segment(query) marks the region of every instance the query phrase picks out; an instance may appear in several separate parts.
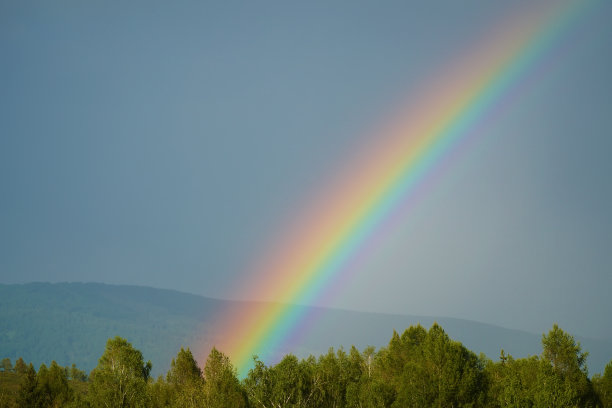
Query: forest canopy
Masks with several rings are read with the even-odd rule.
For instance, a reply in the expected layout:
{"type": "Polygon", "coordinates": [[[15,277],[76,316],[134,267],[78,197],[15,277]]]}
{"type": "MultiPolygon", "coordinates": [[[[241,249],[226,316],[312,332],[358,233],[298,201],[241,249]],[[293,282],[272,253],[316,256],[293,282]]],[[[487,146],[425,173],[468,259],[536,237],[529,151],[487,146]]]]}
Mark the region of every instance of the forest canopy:
{"type": "Polygon", "coordinates": [[[230,359],[222,351],[212,348],[203,366],[199,366],[189,348],[180,348],[165,376],[151,378],[151,363],[123,337],[109,338],[96,367],[87,375],[75,366],[61,367],[54,360],[48,368],[44,363],[37,370],[20,358],[13,364],[9,358],[2,359],[0,365],[0,407],[252,407],[256,408],[291,407],[537,407],[612,407],[612,360],[606,367],[604,373],[589,377],[586,361],[588,354],[574,338],[555,324],[549,332],[542,335],[542,353],[538,356],[516,359],[502,350],[497,362],[476,354],[448,336],[437,322],[427,330],[419,325],[410,327],[400,334],[394,331],[387,346],[379,349],[368,347],[361,351],[353,346],[348,350],[330,348],[326,354],[300,359],[289,353],[279,363],[267,365],[254,355],[254,366],[241,381],[230,359]]]}

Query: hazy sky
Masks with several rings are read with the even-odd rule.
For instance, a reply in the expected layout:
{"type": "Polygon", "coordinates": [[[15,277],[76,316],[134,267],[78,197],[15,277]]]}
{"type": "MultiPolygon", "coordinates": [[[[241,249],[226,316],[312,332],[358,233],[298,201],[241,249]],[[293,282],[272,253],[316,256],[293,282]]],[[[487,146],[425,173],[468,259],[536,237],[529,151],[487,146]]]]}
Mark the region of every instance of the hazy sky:
{"type": "MultiPolygon", "coordinates": [[[[443,0],[426,2],[394,1],[275,2],[117,1],[2,1],[0,9],[0,283],[79,281],[147,285],[224,298],[234,298],[233,287],[248,275],[250,265],[301,207],[335,172],[354,148],[377,136],[374,130],[433,72],[463,54],[514,9],[531,1],[443,0]]],[[[556,322],[574,334],[612,337],[612,159],[612,2],[602,2],[595,11],[565,35],[536,79],[502,113],[473,146],[461,155],[353,274],[353,278],[328,305],[352,309],[460,317],[542,332],[556,322]]]]}

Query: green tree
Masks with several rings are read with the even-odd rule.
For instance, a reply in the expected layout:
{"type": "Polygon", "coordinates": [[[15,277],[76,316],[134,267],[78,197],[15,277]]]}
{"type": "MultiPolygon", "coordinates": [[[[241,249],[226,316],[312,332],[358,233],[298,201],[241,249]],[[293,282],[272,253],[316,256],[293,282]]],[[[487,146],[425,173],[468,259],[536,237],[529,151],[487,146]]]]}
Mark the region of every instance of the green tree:
{"type": "Polygon", "coordinates": [[[270,369],[256,356],[253,356],[254,363],[254,367],[250,369],[246,377],[243,381],[243,384],[249,400],[252,406],[260,408],[266,408],[272,406],[270,402],[273,384],[273,381],[270,369]]]}
{"type": "Polygon", "coordinates": [[[581,371],[587,374],[586,360],[588,353],[581,350],[580,343],[576,343],[573,337],[566,333],[555,324],[547,335],[542,334],[542,346],[543,348],[542,357],[551,363],[554,369],[563,375],[573,375],[581,371]]]}
{"type": "Polygon", "coordinates": [[[388,369],[391,361],[387,359],[388,355],[388,349],[383,349],[377,353],[374,347],[370,346],[360,353],[355,347],[351,347],[348,357],[348,363],[345,369],[347,373],[346,398],[346,406],[351,407],[368,408],[389,407],[395,401],[397,394],[396,388],[392,382],[393,375],[389,375],[388,369]]]}
{"type": "Polygon", "coordinates": [[[17,398],[18,405],[22,407],[35,407],[39,406],[38,402],[37,379],[37,374],[31,362],[27,367],[24,373],[24,377],[20,385],[17,398]]]}
{"type": "Polygon", "coordinates": [[[200,381],[202,378],[202,372],[194,358],[192,353],[189,348],[185,349],[181,347],[180,351],[178,353],[176,358],[172,360],[170,369],[167,375],[167,381],[173,384],[182,385],[195,381],[200,381]]]}
{"type": "Polygon", "coordinates": [[[13,371],[13,367],[10,358],[3,358],[0,364],[0,368],[2,368],[3,372],[11,372],[13,371]]]}
{"type": "Polygon", "coordinates": [[[487,364],[487,372],[490,383],[488,396],[492,407],[532,407],[537,408],[552,407],[595,407],[597,400],[592,385],[587,376],[586,361],[586,355],[570,335],[564,332],[555,324],[550,332],[543,335],[542,340],[543,351],[540,357],[534,356],[529,358],[514,360],[511,356],[501,355],[500,362],[495,364],[491,363],[487,364]]]}
{"type": "Polygon", "coordinates": [[[479,405],[484,398],[483,393],[484,387],[483,364],[475,354],[458,342],[451,340],[439,325],[435,324],[429,330],[424,346],[424,355],[429,364],[425,364],[426,371],[434,390],[434,406],[454,406],[479,405]]]}
{"type": "Polygon", "coordinates": [[[540,368],[540,361],[538,357],[533,357],[515,360],[511,355],[505,355],[502,349],[499,363],[488,362],[486,369],[489,381],[488,394],[488,401],[491,407],[501,407],[516,408],[529,407],[533,405],[533,398],[540,368]]]}
{"type": "Polygon", "coordinates": [[[258,408],[279,407],[295,408],[301,407],[324,406],[324,399],[320,373],[318,372],[317,361],[312,357],[301,361],[294,355],[288,353],[279,363],[272,367],[267,367],[255,356],[255,366],[249,372],[244,381],[245,389],[253,406],[258,408]]]}
{"type": "Polygon", "coordinates": [[[597,396],[601,404],[605,408],[612,407],[612,359],[605,367],[603,375],[598,374],[593,377],[593,383],[595,390],[597,396]]]}
{"type": "Polygon", "coordinates": [[[399,371],[396,371],[396,366],[390,355],[398,350],[394,348],[398,345],[399,336],[395,330],[388,348],[384,348],[377,352],[374,347],[367,347],[361,354],[361,359],[356,356],[356,350],[352,350],[351,359],[355,362],[361,362],[361,377],[358,383],[351,383],[347,385],[347,405],[361,407],[389,407],[395,400],[397,396],[396,377],[399,371]],[[393,353],[389,350],[394,347],[393,353]]]}
{"type": "Polygon", "coordinates": [[[383,398],[383,405],[397,407],[423,407],[478,406],[484,404],[486,395],[486,378],[483,361],[460,343],[450,339],[441,327],[436,323],[427,331],[420,326],[410,327],[401,336],[394,332],[388,347],[381,350],[378,356],[376,369],[377,391],[383,398]]]}
{"type": "Polygon", "coordinates": [[[577,389],[570,382],[565,380],[559,373],[557,368],[548,361],[541,359],[533,397],[533,408],[557,408],[585,406],[579,403],[578,397],[579,397],[577,389]]]}
{"type": "Polygon", "coordinates": [[[360,398],[362,383],[367,379],[363,377],[367,374],[365,361],[362,355],[354,345],[349,351],[348,362],[346,368],[347,383],[346,392],[346,405],[350,407],[357,407],[362,406],[360,398]]]}
{"type": "Polygon", "coordinates": [[[68,368],[68,366],[66,371],[67,371],[69,376],[72,380],[84,382],[85,381],[87,381],[87,374],[83,371],[78,369],[74,363],[68,368]]]}
{"type": "MultiPolygon", "coordinates": [[[[563,383],[564,390],[562,394],[564,398],[571,399],[576,405],[583,406],[591,405],[595,403],[595,395],[591,381],[588,378],[588,371],[586,363],[588,353],[582,351],[580,343],[575,341],[573,337],[559,328],[556,323],[547,335],[542,335],[542,360],[549,363],[557,378],[554,383],[550,378],[546,384],[552,384],[563,383]]],[[[551,377],[547,367],[543,366],[543,372],[544,378],[551,377]]]]}
{"type": "Polygon", "coordinates": [[[203,371],[204,379],[204,385],[203,390],[204,394],[205,406],[211,408],[233,408],[248,407],[248,402],[247,397],[238,380],[236,372],[228,357],[213,347],[208,357],[203,371]]]}
{"type": "Polygon", "coordinates": [[[19,357],[15,363],[14,370],[16,373],[21,375],[26,373],[28,368],[28,367],[25,363],[22,357],[19,357]]]}
{"type": "Polygon", "coordinates": [[[338,356],[334,353],[334,349],[330,348],[327,354],[319,357],[318,366],[316,370],[320,377],[322,398],[324,407],[344,407],[346,395],[346,379],[343,370],[343,365],[345,365],[346,355],[342,350],[338,350],[338,356]]]}
{"type": "Polygon", "coordinates": [[[196,407],[204,405],[204,382],[202,376],[202,372],[188,347],[185,351],[182,347],[176,358],[172,360],[170,369],[167,375],[167,381],[171,386],[173,390],[173,404],[178,407],[196,407]]]}
{"type": "Polygon", "coordinates": [[[294,355],[288,354],[276,365],[271,368],[271,372],[273,381],[273,386],[271,392],[271,400],[275,406],[296,407],[304,407],[309,406],[309,401],[313,394],[312,383],[310,375],[311,364],[300,363],[299,359],[294,355]]]}
{"type": "Polygon", "coordinates": [[[176,405],[177,401],[174,387],[170,384],[166,382],[162,376],[160,376],[154,381],[150,381],[148,390],[150,398],[149,405],[150,408],[159,408],[172,407],[176,405]]]}
{"type": "Polygon", "coordinates": [[[138,350],[133,348],[131,344],[121,337],[116,337],[107,341],[105,350],[97,366],[90,375],[91,380],[89,394],[91,405],[95,407],[113,407],[117,408],[132,407],[145,407],[147,402],[147,382],[151,368],[151,362],[144,363],[142,353],[138,350]]]}
{"type": "Polygon", "coordinates": [[[37,398],[37,406],[41,407],[45,407],[50,405],[52,398],[50,391],[48,390],[49,380],[49,370],[46,365],[42,363],[38,370],[37,375],[37,388],[36,392],[37,398]]]}
{"type": "Polygon", "coordinates": [[[37,406],[42,407],[57,407],[64,406],[72,400],[73,396],[72,389],[69,387],[65,372],[66,371],[53,360],[49,368],[42,364],[38,371],[36,391],[37,399],[37,406]]]}

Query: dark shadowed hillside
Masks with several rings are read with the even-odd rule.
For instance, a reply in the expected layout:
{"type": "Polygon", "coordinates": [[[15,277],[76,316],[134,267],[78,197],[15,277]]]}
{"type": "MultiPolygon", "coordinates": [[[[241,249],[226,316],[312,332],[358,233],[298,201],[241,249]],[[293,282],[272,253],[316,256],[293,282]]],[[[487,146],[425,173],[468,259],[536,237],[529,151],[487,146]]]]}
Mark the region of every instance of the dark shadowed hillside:
{"type": "MultiPolygon", "coordinates": [[[[15,359],[20,356],[38,366],[42,362],[49,363],[53,358],[61,365],[75,364],[88,372],[96,365],[108,338],[118,335],[126,338],[153,363],[153,373],[157,375],[165,372],[181,346],[195,347],[197,339],[211,335],[211,319],[228,306],[230,302],[168,290],[131,286],[119,286],[91,283],[34,283],[22,285],[0,285],[0,356],[15,359]]],[[[461,319],[356,312],[332,309],[322,309],[320,322],[309,334],[302,349],[293,351],[300,355],[325,353],[329,347],[356,345],[360,349],[368,345],[385,346],[394,328],[400,332],[417,322],[428,328],[436,320],[449,335],[477,353],[483,352],[496,361],[501,349],[517,357],[539,354],[541,350],[541,334],[534,334],[461,319]]],[[[612,356],[612,341],[580,338],[579,333],[573,333],[589,353],[588,365],[591,373],[601,372],[612,356]]]]}

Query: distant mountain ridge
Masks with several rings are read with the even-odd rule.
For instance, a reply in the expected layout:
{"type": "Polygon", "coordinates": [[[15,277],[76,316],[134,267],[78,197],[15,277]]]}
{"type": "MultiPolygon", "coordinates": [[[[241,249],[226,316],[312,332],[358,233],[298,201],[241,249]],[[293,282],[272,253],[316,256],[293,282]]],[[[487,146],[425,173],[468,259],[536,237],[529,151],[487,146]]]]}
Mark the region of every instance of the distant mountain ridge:
{"type": "MultiPolygon", "coordinates": [[[[55,360],[62,365],[75,364],[80,368],[88,371],[95,367],[108,338],[118,335],[126,338],[153,363],[153,374],[164,374],[181,346],[190,346],[198,357],[203,358],[198,346],[214,338],[212,320],[230,305],[248,308],[251,303],[214,299],[176,291],[137,286],[124,286],[95,283],[31,283],[27,284],[0,285],[0,358],[7,357],[13,359],[20,357],[37,365],[55,360]]],[[[541,350],[540,335],[473,321],[452,318],[370,313],[325,308],[320,320],[307,335],[301,349],[293,351],[299,356],[323,354],[331,347],[356,345],[360,350],[369,345],[380,347],[386,345],[394,329],[401,333],[405,328],[419,323],[428,329],[436,320],[453,339],[459,341],[476,353],[484,353],[495,361],[502,349],[516,357],[539,354],[541,350]]],[[[588,363],[590,374],[602,372],[605,365],[612,357],[612,341],[583,338],[571,332],[589,354],[588,363]]]]}

